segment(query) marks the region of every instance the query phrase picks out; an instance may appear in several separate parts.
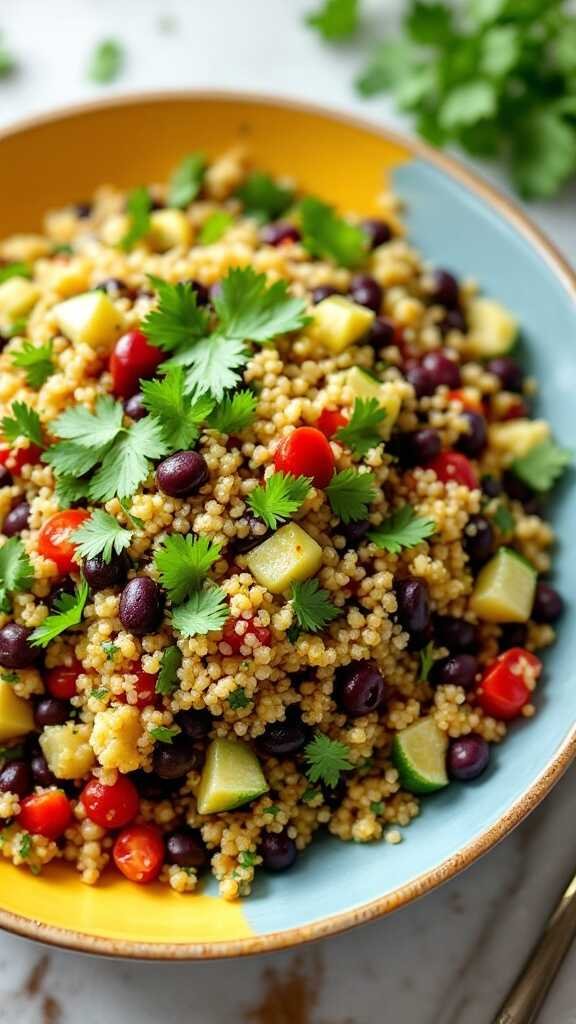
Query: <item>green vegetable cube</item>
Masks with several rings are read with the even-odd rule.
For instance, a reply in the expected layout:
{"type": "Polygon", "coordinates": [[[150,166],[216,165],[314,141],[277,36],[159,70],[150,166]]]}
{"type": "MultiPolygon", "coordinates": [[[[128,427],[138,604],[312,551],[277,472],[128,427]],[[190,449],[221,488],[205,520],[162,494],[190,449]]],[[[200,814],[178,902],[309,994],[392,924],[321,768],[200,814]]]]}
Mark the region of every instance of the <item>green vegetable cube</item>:
{"type": "Polygon", "coordinates": [[[199,814],[210,814],[231,810],[247,803],[268,791],[269,787],[257,758],[252,749],[246,743],[227,739],[215,739],[209,746],[197,794],[197,805],[199,814]]]}
{"type": "Polygon", "coordinates": [[[466,354],[475,358],[491,358],[505,354],[510,351],[514,344],[518,333],[518,323],[511,313],[495,300],[484,298],[476,298],[470,304],[468,311],[469,338],[466,343],[466,354]]]}
{"type": "Polygon", "coordinates": [[[292,583],[306,580],[318,571],[322,562],[322,550],[319,544],[296,523],[289,523],[279,529],[270,537],[251,551],[247,558],[248,567],[255,579],[272,593],[281,593],[287,590],[292,583]]]}
{"type": "Polygon", "coordinates": [[[399,773],[401,785],[410,792],[417,794],[430,793],[446,786],[449,782],[446,770],[446,754],[448,747],[447,734],[440,729],[432,717],[425,717],[395,735],[393,746],[393,761],[399,773]]]}
{"type": "Polygon", "coordinates": [[[358,304],[343,296],[335,295],[324,299],[315,306],[313,313],[313,322],[310,328],[311,337],[336,355],[366,335],[375,317],[375,313],[367,308],[358,304]]]}
{"type": "Polygon", "coordinates": [[[471,600],[471,607],[479,618],[486,621],[499,623],[516,622],[525,622],[529,619],[533,604],[537,575],[535,570],[519,555],[513,550],[503,547],[497,553],[480,571],[471,600]]]}

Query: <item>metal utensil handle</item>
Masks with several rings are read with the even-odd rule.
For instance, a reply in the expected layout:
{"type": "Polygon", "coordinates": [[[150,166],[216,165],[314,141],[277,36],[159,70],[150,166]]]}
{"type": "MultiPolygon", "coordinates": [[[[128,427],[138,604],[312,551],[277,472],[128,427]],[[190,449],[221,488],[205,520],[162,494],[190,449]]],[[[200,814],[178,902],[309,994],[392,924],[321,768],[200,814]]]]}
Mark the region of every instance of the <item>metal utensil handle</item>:
{"type": "Polygon", "coordinates": [[[496,1018],[493,1024],[532,1024],[536,1019],[538,1012],[576,934],[576,875],[570,883],[550,919],[541,938],[537,944],[496,1018]]]}

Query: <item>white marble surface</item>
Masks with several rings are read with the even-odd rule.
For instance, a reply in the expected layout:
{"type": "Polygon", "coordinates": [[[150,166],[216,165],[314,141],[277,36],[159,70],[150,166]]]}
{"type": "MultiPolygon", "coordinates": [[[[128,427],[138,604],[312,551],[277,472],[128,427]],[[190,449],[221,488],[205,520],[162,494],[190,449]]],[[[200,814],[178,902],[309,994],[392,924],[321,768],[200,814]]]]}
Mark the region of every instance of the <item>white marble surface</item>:
{"type": "MultiPolygon", "coordinates": [[[[0,1024],[174,1024],[373,1024],[400,1020],[409,1024],[489,1024],[505,992],[540,929],[546,913],[576,866],[576,791],[572,769],[541,808],[509,838],[476,865],[437,892],[386,920],[300,951],[232,963],[196,965],[144,965],[115,963],[47,950],[4,934],[0,935],[0,1024]],[[287,995],[300,992],[310,997],[291,1003],[287,995]],[[270,990],[266,1013],[261,1005],[270,990]]],[[[1,0],[0,29],[22,60],[21,72],[11,83],[0,83],[0,125],[25,115],[93,96],[150,88],[218,87],[257,90],[315,100],[404,127],[385,100],[366,105],[355,98],[349,82],[360,61],[355,47],[324,48],[301,25],[301,15],[315,0],[110,0],[1,0]],[[85,82],[84,68],[91,46],[105,35],[123,39],[128,49],[127,73],[114,87],[98,88],[85,82]],[[158,22],[168,14],[175,19],[174,31],[161,35],[158,22]]],[[[576,190],[553,203],[532,207],[531,214],[572,260],[576,263],[576,190]]],[[[569,958],[540,1017],[540,1024],[576,1024],[576,950],[569,958]]],[[[375,23],[385,24],[401,6],[398,0],[370,1],[375,23]]]]}

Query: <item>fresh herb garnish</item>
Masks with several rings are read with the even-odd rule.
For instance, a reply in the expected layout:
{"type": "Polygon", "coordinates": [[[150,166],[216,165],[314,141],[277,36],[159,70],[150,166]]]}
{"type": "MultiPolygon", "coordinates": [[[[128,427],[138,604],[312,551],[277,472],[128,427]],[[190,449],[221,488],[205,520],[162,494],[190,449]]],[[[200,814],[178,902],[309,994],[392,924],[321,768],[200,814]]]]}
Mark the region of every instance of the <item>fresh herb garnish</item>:
{"type": "Polygon", "coordinates": [[[195,592],[188,600],[173,611],[172,619],[173,627],[185,636],[203,635],[213,631],[220,630],[229,616],[229,610],[226,595],[220,587],[212,586],[206,589],[195,592]]]}
{"type": "Polygon", "coordinates": [[[109,661],[113,660],[115,656],[118,652],[120,650],[119,646],[111,642],[102,642],[102,648],[104,651],[106,656],[106,660],[109,661]]]}
{"type": "Polygon", "coordinates": [[[272,177],[262,171],[254,171],[249,174],[243,185],[238,188],[236,194],[243,204],[246,214],[257,217],[260,221],[270,221],[279,218],[292,204],[294,197],[293,189],[279,185],[272,177]]]}
{"type": "Polygon", "coordinates": [[[8,746],[4,745],[0,746],[0,762],[4,763],[13,760],[21,760],[25,755],[24,747],[21,743],[16,745],[8,746]]]}
{"type": "Polygon", "coordinates": [[[275,804],[273,804],[263,809],[263,813],[271,815],[275,819],[277,815],[281,812],[281,808],[275,804]]]}
{"type": "Polygon", "coordinates": [[[304,750],[304,757],[308,765],[306,772],[308,779],[313,783],[320,782],[333,789],[338,783],[341,773],[352,769],[353,766],[349,759],[349,748],[342,742],[330,739],[326,734],[317,732],[312,741],[307,744],[304,750]]]}
{"type": "Polygon", "coordinates": [[[20,681],[20,678],[17,672],[11,671],[5,671],[0,674],[0,679],[4,682],[10,685],[14,685],[20,681]]]}
{"type": "Polygon", "coordinates": [[[101,700],[107,695],[109,691],[105,688],[99,688],[91,690],[89,696],[97,700],[101,700]]]}
{"type": "Polygon", "coordinates": [[[257,398],[251,390],[241,390],[236,392],[231,396],[225,396],[215,407],[207,417],[206,424],[209,428],[214,429],[223,434],[232,435],[239,433],[251,425],[255,417],[257,398]]]}
{"type": "Polygon", "coordinates": [[[10,76],[17,68],[17,62],[13,54],[8,49],[4,42],[0,40],[0,78],[5,78],[10,76]]]}
{"type": "Polygon", "coordinates": [[[33,845],[32,840],[32,836],[27,832],[22,835],[22,837],[19,848],[19,854],[22,859],[27,859],[31,853],[33,845]]]}
{"type": "Polygon", "coordinates": [[[249,851],[241,851],[238,857],[238,862],[242,868],[247,868],[252,867],[256,863],[257,855],[255,852],[249,851]]]}
{"type": "Polygon", "coordinates": [[[374,475],[370,472],[360,473],[350,467],[335,474],[325,489],[332,510],[344,524],[354,521],[365,519],[368,513],[368,506],[375,499],[377,494],[374,482],[374,475]]]}
{"type": "Polygon", "coordinates": [[[232,710],[240,710],[248,707],[252,700],[247,696],[244,687],[238,687],[228,696],[228,701],[229,705],[232,710]]]}
{"type": "Polygon", "coordinates": [[[125,55],[123,46],[118,40],[108,39],[99,43],[93,51],[88,68],[88,77],[93,81],[100,84],[109,84],[117,79],[123,67],[125,55]]]}
{"type": "Polygon", "coordinates": [[[560,447],[553,440],[549,439],[533,447],[527,454],[512,463],[511,468],[515,475],[535,491],[544,492],[550,490],[572,460],[572,453],[566,449],[560,447]]]}
{"type": "Polygon", "coordinates": [[[367,536],[377,547],[392,554],[399,554],[403,549],[413,547],[436,532],[436,525],[433,520],[418,516],[415,511],[410,505],[406,504],[392,514],[379,526],[370,531],[367,536]]]}
{"type": "Polygon", "coordinates": [[[173,534],[166,538],[163,544],[156,552],[153,563],[160,575],[161,582],[174,604],[179,604],[200,587],[206,578],[212,566],[219,557],[221,545],[212,541],[205,536],[197,536],[173,534]]]}
{"type": "Polygon", "coordinates": [[[34,579],[33,567],[20,539],[13,537],[6,541],[0,549],[0,612],[8,613],[11,609],[10,595],[16,592],[28,591],[34,579]]]}
{"type": "Polygon", "coordinates": [[[492,516],[492,521],[502,533],[507,534],[513,531],[515,526],[515,520],[507,505],[500,502],[492,516]]]}
{"type": "Polygon", "coordinates": [[[381,406],[376,398],[363,399],[356,397],[350,421],[336,432],[336,440],[341,441],[349,447],[359,456],[364,456],[373,448],[382,443],[383,439],[380,430],[381,425],[386,418],[386,410],[381,406]]]}
{"type": "Polygon", "coordinates": [[[213,302],[220,321],[220,331],[224,336],[263,344],[272,340],[276,337],[300,329],[309,322],[306,312],[306,302],[302,299],[290,296],[285,280],[279,280],[268,286],[266,274],[259,274],[249,267],[231,269],[221,283],[221,290],[213,302]]]}
{"type": "Polygon", "coordinates": [[[369,806],[370,811],[375,815],[379,816],[383,813],[384,809],[384,802],[380,801],[372,801],[369,806]]]}
{"type": "Polygon", "coordinates": [[[41,423],[37,412],[25,403],[21,401],[14,401],[11,407],[11,417],[6,416],[2,419],[0,426],[4,439],[12,443],[23,436],[39,447],[44,447],[41,423]]]}
{"type": "Polygon", "coordinates": [[[315,197],[305,197],[300,204],[302,239],[304,246],[312,256],[332,260],[338,265],[352,268],[357,267],[365,261],[367,250],[367,238],[361,228],[338,216],[332,207],[315,197]]]}
{"type": "Polygon", "coordinates": [[[171,745],[175,736],[179,735],[181,731],[178,726],[171,727],[161,726],[157,726],[149,729],[148,732],[156,741],[171,745]]]}
{"type": "Polygon", "coordinates": [[[428,681],[429,675],[438,654],[438,650],[432,642],[430,642],[419,652],[420,660],[420,671],[419,680],[423,682],[428,681]]]}
{"type": "Polygon", "coordinates": [[[126,208],[129,219],[129,227],[120,242],[120,246],[124,251],[129,252],[135,244],[147,235],[150,230],[150,215],[152,203],[148,189],[142,186],[131,191],[127,197],[126,208]]]}
{"type": "Polygon", "coordinates": [[[169,451],[178,451],[187,450],[194,446],[200,434],[200,426],[213,409],[213,401],[205,395],[192,398],[186,391],[183,367],[179,366],[171,366],[163,380],[142,380],[141,385],[144,406],[159,419],[162,425],[163,436],[169,451]]]}
{"type": "Polygon", "coordinates": [[[209,317],[206,311],[198,306],[197,293],[189,282],[179,282],[173,285],[151,274],[150,279],[158,295],[158,306],[147,314],[142,324],[142,330],[151,344],[168,352],[185,348],[204,337],[208,329],[209,317]]]}
{"type": "Polygon", "coordinates": [[[34,630],[29,639],[30,645],[45,647],[57,636],[69,629],[80,624],[89,591],[88,585],[84,579],[76,586],[74,595],[63,594],[56,598],[54,602],[57,612],[48,616],[41,625],[34,630]]]}
{"type": "Polygon", "coordinates": [[[206,159],[203,153],[197,152],[186,156],[174,172],[170,180],[167,198],[167,205],[171,207],[185,208],[196,199],[201,190],[206,168],[206,159]]]}
{"type": "Polygon", "coordinates": [[[161,664],[156,683],[155,692],[162,695],[169,696],[178,688],[179,683],[177,674],[182,662],[182,654],[178,646],[174,644],[168,647],[163,651],[161,664]]]}
{"type": "Polygon", "coordinates": [[[224,210],[215,210],[207,219],[202,226],[198,240],[203,245],[210,245],[219,241],[234,222],[233,215],[224,210]]]}
{"type": "Polygon", "coordinates": [[[72,533],[71,538],[77,546],[77,552],[82,558],[91,559],[101,555],[104,562],[109,563],[114,553],[119,556],[130,545],[132,537],[131,531],[123,527],[113,516],[101,509],[92,511],[89,519],[85,520],[79,528],[72,533]]]}
{"type": "Polygon", "coordinates": [[[14,353],[12,359],[12,366],[24,370],[28,386],[37,391],[55,371],[53,360],[53,345],[52,340],[43,345],[38,346],[26,339],[20,350],[14,353]]]}
{"type": "Polygon", "coordinates": [[[306,16],[306,22],[320,33],[325,40],[332,41],[338,41],[350,38],[358,28],[359,14],[359,0],[323,0],[319,8],[306,16]]]}
{"type": "Polygon", "coordinates": [[[145,522],[139,517],[133,514],[133,513],[128,507],[128,498],[119,498],[119,503],[122,509],[133,529],[145,529],[145,522]]]}
{"type": "Polygon", "coordinates": [[[0,284],[14,277],[32,278],[32,268],[28,263],[21,261],[8,263],[6,266],[0,267],[0,284]]]}
{"type": "Polygon", "coordinates": [[[291,589],[291,601],[294,614],[301,629],[310,632],[319,632],[331,621],[341,615],[342,611],[333,604],[327,591],[321,588],[316,579],[310,579],[305,581],[293,583],[291,589]]]}
{"type": "Polygon", "coordinates": [[[300,476],[296,477],[282,472],[275,472],[268,478],[264,484],[256,487],[248,496],[247,503],[256,516],[262,519],[270,529],[276,529],[279,522],[287,519],[301,507],[309,492],[312,482],[310,477],[300,476]]]}
{"type": "Polygon", "coordinates": [[[80,500],[87,499],[89,495],[89,484],[87,480],[80,479],[71,475],[61,475],[56,478],[55,489],[55,494],[60,508],[64,509],[69,507],[80,500]]]}

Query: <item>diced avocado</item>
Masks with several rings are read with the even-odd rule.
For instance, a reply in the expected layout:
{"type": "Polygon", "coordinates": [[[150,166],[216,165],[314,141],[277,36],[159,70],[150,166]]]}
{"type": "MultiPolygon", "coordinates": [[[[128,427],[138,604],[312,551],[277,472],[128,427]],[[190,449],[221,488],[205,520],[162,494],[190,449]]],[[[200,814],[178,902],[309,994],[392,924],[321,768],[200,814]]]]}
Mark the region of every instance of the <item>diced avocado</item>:
{"type": "Polygon", "coordinates": [[[537,575],[535,569],[517,553],[511,549],[502,547],[497,553],[482,569],[477,578],[470,604],[472,609],[480,619],[495,623],[525,622],[529,619],[533,604],[537,575]]]}
{"type": "Polygon", "coordinates": [[[469,332],[469,336],[466,343],[466,354],[475,358],[485,359],[503,355],[510,351],[516,340],[518,329],[518,321],[499,302],[486,298],[475,298],[470,304],[467,315],[469,332]]]}
{"type": "Polygon", "coordinates": [[[257,582],[274,594],[281,593],[289,588],[292,583],[306,580],[318,571],[322,562],[322,549],[318,543],[296,523],[289,523],[279,529],[270,537],[251,551],[247,558],[248,567],[257,582]]]}
{"type": "Polygon", "coordinates": [[[94,764],[96,759],[89,742],[91,729],[89,725],[68,722],[61,725],[46,726],[41,735],[39,741],[41,747],[49,768],[58,779],[74,779],[79,778],[86,774],[94,764]]]}
{"type": "Polygon", "coordinates": [[[39,288],[26,278],[17,276],[8,279],[0,285],[0,315],[4,320],[11,322],[25,316],[36,302],[40,294],[39,288]]]}
{"type": "Polygon", "coordinates": [[[543,420],[533,420],[525,418],[519,418],[499,423],[493,423],[489,428],[489,442],[492,448],[496,449],[508,457],[510,461],[524,456],[533,448],[549,438],[551,434],[550,424],[543,420]]]}
{"type": "Polygon", "coordinates": [[[231,810],[241,806],[255,799],[268,791],[269,787],[257,758],[252,749],[245,743],[239,741],[226,739],[215,739],[209,746],[197,794],[197,805],[199,814],[210,814],[231,810]]]}
{"type": "Polygon", "coordinates": [[[448,739],[446,733],[441,731],[432,717],[425,717],[395,735],[393,745],[393,760],[399,774],[401,785],[410,792],[417,794],[431,793],[446,786],[449,782],[446,770],[446,754],[448,746],[448,739]]]}
{"type": "Polygon", "coordinates": [[[371,310],[352,301],[344,296],[335,295],[322,300],[313,309],[313,322],[309,329],[312,338],[336,354],[358,341],[367,333],[375,317],[375,313],[371,310]]]}
{"type": "Polygon", "coordinates": [[[2,742],[23,736],[27,734],[34,729],[34,723],[32,705],[27,701],[17,696],[9,683],[0,681],[0,742],[2,742]]]}
{"type": "Polygon", "coordinates": [[[58,326],[62,333],[74,343],[84,343],[96,348],[111,348],[123,330],[123,317],[105,293],[100,290],[82,294],[66,300],[56,305],[53,310],[58,326]]]}
{"type": "Polygon", "coordinates": [[[376,380],[368,373],[358,367],[353,367],[344,374],[344,382],[350,389],[354,398],[360,398],[365,399],[376,398],[381,406],[386,412],[386,417],[381,426],[380,431],[384,438],[388,438],[400,412],[402,401],[402,385],[395,382],[381,382],[376,380]]]}
{"type": "Polygon", "coordinates": [[[150,230],[148,238],[152,247],[159,252],[165,252],[174,247],[189,247],[192,240],[192,227],[191,223],[183,211],[175,209],[163,209],[151,212],[150,221],[150,230]]]}

